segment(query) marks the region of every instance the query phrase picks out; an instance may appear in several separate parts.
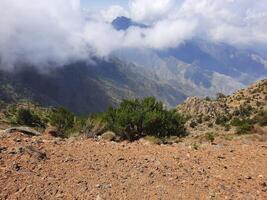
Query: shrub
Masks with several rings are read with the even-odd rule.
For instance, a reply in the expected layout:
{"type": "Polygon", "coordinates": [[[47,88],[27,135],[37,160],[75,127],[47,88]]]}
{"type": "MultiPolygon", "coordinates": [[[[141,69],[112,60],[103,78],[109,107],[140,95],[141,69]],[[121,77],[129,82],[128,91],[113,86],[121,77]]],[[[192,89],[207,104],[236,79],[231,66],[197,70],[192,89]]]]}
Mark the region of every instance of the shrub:
{"type": "Polygon", "coordinates": [[[256,104],[257,107],[259,107],[263,104],[261,102],[257,101],[256,104]]]}
{"type": "Polygon", "coordinates": [[[211,97],[207,97],[209,96],[205,97],[205,100],[208,101],[212,101],[211,97]]]}
{"type": "Polygon", "coordinates": [[[107,124],[107,128],[112,131],[118,134],[122,139],[135,140],[148,135],[153,136],[160,137],[177,136],[181,136],[185,135],[185,129],[184,125],[185,121],[183,117],[175,111],[169,111],[165,110],[161,102],[157,102],[154,97],[149,97],[141,100],[137,99],[133,100],[123,100],[118,109],[110,108],[104,115],[104,119],[107,124]]]}
{"type": "Polygon", "coordinates": [[[253,113],[252,112],[253,109],[251,105],[243,105],[245,106],[240,106],[239,111],[239,115],[242,116],[249,116],[253,113]]]}
{"type": "Polygon", "coordinates": [[[208,123],[208,127],[211,127],[209,128],[213,127],[214,124],[212,123],[208,123]]]}
{"type": "Polygon", "coordinates": [[[19,109],[16,114],[15,117],[15,119],[16,123],[20,125],[24,125],[32,127],[43,127],[45,126],[43,122],[41,120],[39,116],[29,109],[19,109]]]}
{"type": "Polygon", "coordinates": [[[253,120],[248,119],[244,119],[234,118],[233,120],[232,118],[231,124],[232,126],[236,126],[237,127],[236,129],[236,133],[240,135],[241,134],[246,134],[250,133],[253,127],[253,122],[254,124],[253,120]]]}
{"type": "Polygon", "coordinates": [[[189,126],[192,128],[194,128],[198,125],[197,122],[193,121],[191,121],[189,126]]]}
{"type": "Polygon", "coordinates": [[[196,143],[194,143],[190,146],[195,150],[198,150],[200,147],[200,145],[196,143]]]}
{"type": "Polygon", "coordinates": [[[224,129],[226,132],[230,131],[231,127],[229,124],[226,124],[224,129]]]}
{"type": "Polygon", "coordinates": [[[226,95],[222,93],[218,93],[217,92],[216,97],[217,100],[226,98],[226,95]]]}
{"type": "Polygon", "coordinates": [[[267,111],[262,111],[260,112],[255,116],[253,120],[254,122],[259,124],[261,126],[267,126],[267,111]]]}
{"type": "Polygon", "coordinates": [[[213,141],[214,143],[215,137],[213,132],[209,132],[205,134],[205,136],[206,140],[207,140],[212,143],[213,141]]]}
{"type": "Polygon", "coordinates": [[[234,126],[241,126],[243,122],[243,121],[238,118],[233,118],[231,121],[231,125],[234,126]]]}
{"type": "Polygon", "coordinates": [[[70,129],[73,128],[74,124],[74,120],[75,120],[74,114],[68,111],[68,110],[64,108],[60,108],[52,112],[50,119],[50,121],[51,125],[55,126],[59,132],[65,132],[70,129]]]}
{"type": "Polygon", "coordinates": [[[254,126],[246,122],[241,125],[237,127],[236,132],[238,135],[248,134],[252,132],[251,131],[253,127],[254,126]]]}
{"type": "Polygon", "coordinates": [[[197,123],[200,124],[202,124],[203,123],[202,116],[199,116],[197,119],[197,123]]]}
{"type": "Polygon", "coordinates": [[[229,121],[228,117],[224,116],[225,115],[221,115],[217,117],[215,123],[218,125],[224,125],[229,121]]]}

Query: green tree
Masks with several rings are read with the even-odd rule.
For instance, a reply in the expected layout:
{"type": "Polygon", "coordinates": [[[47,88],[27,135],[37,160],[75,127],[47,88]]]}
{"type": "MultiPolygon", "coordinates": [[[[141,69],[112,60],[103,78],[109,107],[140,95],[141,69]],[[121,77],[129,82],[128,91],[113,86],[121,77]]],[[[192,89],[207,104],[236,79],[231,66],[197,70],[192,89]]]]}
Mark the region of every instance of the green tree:
{"type": "Polygon", "coordinates": [[[117,109],[111,108],[104,114],[104,120],[106,121],[108,129],[109,129],[115,132],[120,136],[125,139],[132,140],[138,139],[148,135],[160,137],[167,137],[172,135],[179,136],[185,135],[185,129],[184,125],[185,121],[183,117],[174,111],[165,110],[162,102],[158,102],[154,97],[148,97],[143,99],[127,100],[123,100],[119,107],[117,109]]]}
{"type": "Polygon", "coordinates": [[[42,121],[39,116],[29,109],[27,109],[21,108],[23,109],[19,109],[16,114],[16,120],[17,124],[24,125],[32,127],[44,127],[44,123],[42,121]]]}

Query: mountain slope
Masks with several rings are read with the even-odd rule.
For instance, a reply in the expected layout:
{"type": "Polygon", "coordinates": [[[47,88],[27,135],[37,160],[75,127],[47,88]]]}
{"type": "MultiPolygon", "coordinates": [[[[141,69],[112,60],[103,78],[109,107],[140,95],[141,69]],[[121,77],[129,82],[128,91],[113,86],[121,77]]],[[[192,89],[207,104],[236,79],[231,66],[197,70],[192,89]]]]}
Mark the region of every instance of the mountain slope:
{"type": "Polygon", "coordinates": [[[168,85],[162,84],[148,78],[136,71],[134,65],[127,65],[121,62],[117,58],[110,61],[98,60],[93,64],[78,63],[58,68],[49,69],[45,72],[38,70],[34,67],[28,66],[22,66],[13,72],[0,71],[0,81],[1,85],[0,89],[1,99],[6,102],[12,102],[24,99],[28,99],[46,106],[64,106],[76,113],[81,114],[104,111],[110,106],[115,106],[119,103],[121,99],[128,98],[132,98],[148,96],[155,96],[169,105],[174,105],[184,100],[186,96],[178,90],[168,85]]]}
{"type": "MultiPolygon", "coordinates": [[[[121,60],[128,63],[132,63],[138,67],[138,69],[154,80],[164,82],[164,83],[176,88],[180,88],[185,95],[190,96],[198,95],[196,96],[214,96],[218,92],[229,94],[256,81],[267,77],[267,60],[259,54],[251,50],[241,49],[222,43],[211,42],[196,38],[194,38],[183,43],[176,47],[163,50],[141,49],[123,49],[113,52],[113,56],[117,57],[121,60]]],[[[114,20],[117,24],[125,22],[121,17],[114,20]]],[[[127,28],[134,26],[132,20],[127,18],[129,22],[127,28]]]]}
{"type": "MultiPolygon", "coordinates": [[[[235,127],[239,128],[239,133],[242,134],[248,133],[254,130],[256,124],[263,126],[267,126],[267,79],[257,82],[245,89],[240,90],[231,95],[227,96],[220,94],[218,95],[217,99],[202,99],[197,97],[193,97],[189,98],[183,103],[177,106],[177,112],[182,113],[186,113],[190,119],[187,123],[187,127],[192,133],[199,134],[203,132],[211,131],[222,132],[220,133],[228,132],[235,127]]],[[[253,131],[256,132],[259,130],[263,133],[267,131],[258,127],[258,130],[253,131]]]]}

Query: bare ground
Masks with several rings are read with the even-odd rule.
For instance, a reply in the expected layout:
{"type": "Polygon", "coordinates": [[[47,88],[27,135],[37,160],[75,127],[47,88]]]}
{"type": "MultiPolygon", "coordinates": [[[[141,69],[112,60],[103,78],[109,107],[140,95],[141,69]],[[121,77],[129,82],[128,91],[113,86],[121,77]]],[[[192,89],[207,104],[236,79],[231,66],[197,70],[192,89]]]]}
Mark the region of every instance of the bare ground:
{"type": "Polygon", "coordinates": [[[262,200],[267,199],[267,142],[237,141],[225,141],[219,142],[215,145],[203,144],[197,151],[184,143],[166,146],[155,145],[144,142],[126,143],[98,142],[91,140],[66,140],[56,139],[48,136],[36,137],[30,137],[17,133],[10,135],[1,134],[0,139],[0,199],[98,199],[123,199],[128,200],[135,199],[139,200],[178,199],[192,200],[203,199],[229,199],[262,200]]]}

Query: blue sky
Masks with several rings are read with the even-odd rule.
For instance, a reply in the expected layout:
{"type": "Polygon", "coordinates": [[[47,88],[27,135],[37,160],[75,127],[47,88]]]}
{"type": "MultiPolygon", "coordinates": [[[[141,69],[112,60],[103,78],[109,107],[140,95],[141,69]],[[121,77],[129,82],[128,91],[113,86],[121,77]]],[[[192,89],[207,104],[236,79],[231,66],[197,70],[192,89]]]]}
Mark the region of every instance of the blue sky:
{"type": "Polygon", "coordinates": [[[106,8],[112,5],[119,5],[125,7],[127,6],[128,2],[128,0],[81,0],[81,3],[82,7],[86,8],[95,9],[99,9],[106,8]]]}

